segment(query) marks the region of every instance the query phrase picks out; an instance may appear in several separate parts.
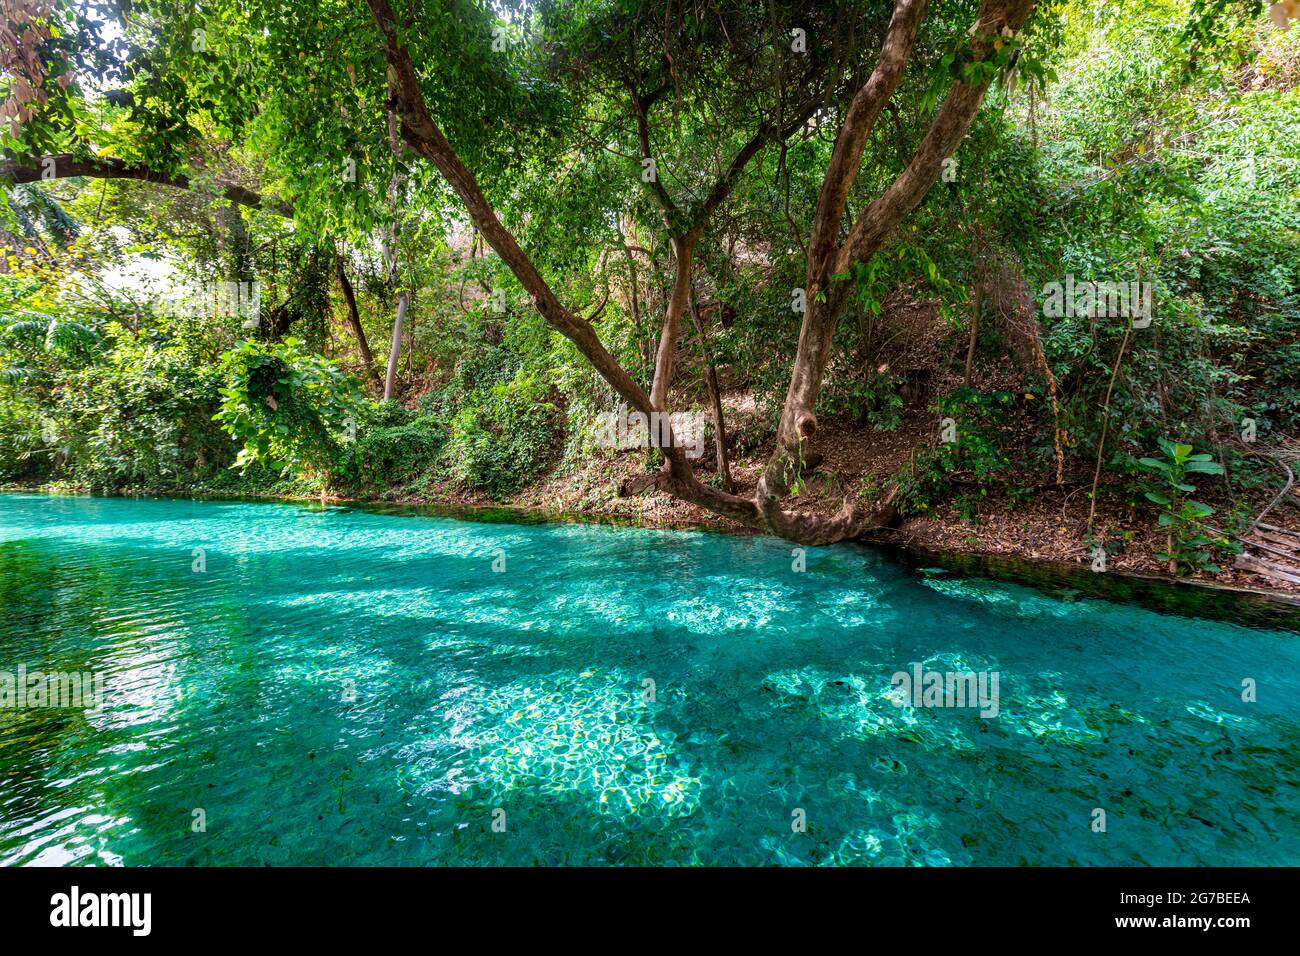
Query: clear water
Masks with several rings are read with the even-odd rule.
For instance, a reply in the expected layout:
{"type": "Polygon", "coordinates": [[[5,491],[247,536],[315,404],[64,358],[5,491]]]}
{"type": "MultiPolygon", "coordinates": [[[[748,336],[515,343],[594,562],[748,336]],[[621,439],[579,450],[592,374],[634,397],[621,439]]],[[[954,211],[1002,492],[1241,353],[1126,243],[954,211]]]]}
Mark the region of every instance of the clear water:
{"type": "Polygon", "coordinates": [[[107,676],[108,700],[101,710],[0,709],[0,861],[9,864],[1300,864],[1300,637],[1092,601],[1059,602],[1034,590],[985,580],[920,575],[856,545],[808,550],[806,572],[793,572],[790,545],[767,539],[570,525],[522,526],[289,505],[0,495],[0,671],[97,671],[107,676]],[[998,670],[1001,713],[895,706],[890,676],[918,661],[935,670],[998,670]],[[1257,681],[1258,703],[1240,700],[1245,677],[1257,681]],[[1094,807],[1106,810],[1106,832],[1092,832],[1094,807]],[[205,549],[206,571],[193,571],[196,547],[205,549]]]}

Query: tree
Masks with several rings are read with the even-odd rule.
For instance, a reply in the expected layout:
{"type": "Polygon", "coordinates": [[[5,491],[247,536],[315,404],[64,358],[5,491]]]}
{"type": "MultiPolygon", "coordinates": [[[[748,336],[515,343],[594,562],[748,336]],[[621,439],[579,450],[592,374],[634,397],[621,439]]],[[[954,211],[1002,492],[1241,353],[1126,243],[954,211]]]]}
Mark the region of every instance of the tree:
{"type": "MultiPolygon", "coordinates": [[[[809,544],[839,540],[887,519],[890,502],[867,514],[850,498],[832,519],[789,505],[792,491],[815,461],[816,405],[853,266],[873,258],[923,199],[969,128],[995,75],[1013,68],[1032,0],[984,0],[970,24],[946,8],[928,21],[926,0],[900,0],[892,6],[768,1],[763,7],[719,1],[696,9],[645,2],[585,5],[571,28],[557,28],[573,11],[546,4],[501,13],[460,0],[419,5],[399,17],[387,0],[368,0],[369,24],[355,5],[335,0],[312,6],[217,3],[204,15],[164,0],[142,0],[132,8],[123,50],[114,49],[102,74],[125,87],[113,103],[92,108],[76,81],[31,109],[18,136],[5,141],[11,176],[30,176],[54,150],[56,174],[133,178],[215,190],[252,208],[264,205],[258,191],[209,180],[227,155],[259,169],[264,192],[290,198],[296,232],[327,249],[386,236],[388,274],[393,284],[398,219],[409,219],[412,232],[447,223],[456,202],[523,289],[541,318],[570,341],[629,407],[646,415],[669,412],[682,320],[691,300],[699,243],[766,147],[775,149],[780,172],[793,135],[835,133],[805,247],[804,314],[774,451],[758,487],[742,495],[701,483],[682,448],[668,438],[658,484],[670,493],[746,524],[809,544]],[[513,180],[545,178],[536,165],[576,144],[563,130],[594,102],[611,138],[630,131],[639,164],[663,159],[675,148],[674,184],[652,174],[637,186],[657,212],[672,264],[648,389],[609,351],[591,323],[544,278],[549,259],[563,256],[568,236],[557,235],[535,192],[510,188],[513,180]],[[925,133],[902,172],[846,223],[868,139],[907,77],[921,83],[936,64],[914,53],[927,23],[932,47],[961,36],[959,47],[938,66],[953,75],[925,133]],[[541,26],[545,40],[486,57],[487,37],[541,26]],[[807,29],[835,40],[796,63],[789,36],[807,29]],[[868,74],[857,56],[867,45],[842,36],[880,38],[880,52],[868,74]],[[405,162],[408,150],[434,165],[439,181],[405,162]],[[376,26],[383,42],[377,49],[356,41],[376,26]],[[120,159],[107,158],[91,143],[113,146],[120,159]]],[[[409,295],[401,285],[385,392],[391,394],[409,295]]],[[[618,214],[630,190],[607,187],[587,216],[618,214]]],[[[350,300],[347,315],[369,367],[359,320],[350,300]]]]}
{"type": "MultiPolygon", "coordinates": [[[[800,460],[817,426],[814,411],[836,321],[845,301],[845,286],[835,281],[853,263],[872,257],[938,178],[944,161],[959,145],[998,70],[1014,56],[1015,39],[1031,12],[1033,0],[984,0],[972,27],[968,56],[907,168],[859,217],[843,243],[836,240],[866,138],[904,75],[927,4],[924,0],[899,0],[893,11],[877,65],[855,97],[841,130],[824,180],[808,254],[808,302],[775,452],[752,498],[726,493],[701,484],[680,446],[667,442],[664,486],[678,498],[801,543],[826,543],[854,536],[882,515],[866,515],[849,499],[833,519],[781,506],[798,473],[800,460]]],[[[671,349],[690,285],[675,293],[666,318],[655,374],[660,386],[647,395],[603,346],[588,322],[563,305],[511,232],[505,228],[471,172],[431,116],[419,76],[388,0],[367,0],[381,34],[388,71],[389,101],[399,116],[403,141],[439,169],[484,237],[518,279],[545,320],[573,342],[626,403],[646,415],[663,412],[671,349]]],[[[678,240],[677,261],[689,265],[690,248],[678,240]]]]}

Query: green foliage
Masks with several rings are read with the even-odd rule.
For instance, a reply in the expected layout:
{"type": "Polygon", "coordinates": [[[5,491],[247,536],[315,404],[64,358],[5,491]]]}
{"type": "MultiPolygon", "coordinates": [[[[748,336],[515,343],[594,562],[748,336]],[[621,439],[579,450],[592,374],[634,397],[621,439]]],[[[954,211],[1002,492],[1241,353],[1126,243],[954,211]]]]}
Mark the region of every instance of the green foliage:
{"type": "Polygon", "coordinates": [[[542,374],[522,372],[509,381],[493,385],[487,391],[466,396],[450,423],[450,437],[443,451],[444,465],[449,476],[475,489],[502,497],[516,490],[538,473],[559,451],[557,407],[550,401],[550,388],[542,374]]]}
{"type": "Polygon", "coordinates": [[[0,481],[31,483],[53,481],[100,490],[131,488],[177,491],[205,481],[227,464],[232,454],[229,442],[210,420],[219,403],[217,375],[206,329],[131,309],[131,304],[113,296],[97,301],[75,292],[57,269],[32,266],[0,276],[0,433],[0,481]]]}
{"type": "Polygon", "coordinates": [[[903,514],[928,514],[943,500],[954,500],[954,478],[961,476],[974,486],[973,492],[960,496],[959,507],[965,517],[972,517],[977,509],[977,500],[985,497],[998,480],[999,474],[1009,468],[1010,460],[1001,447],[999,429],[1006,424],[1008,411],[1015,402],[1015,396],[1007,392],[982,393],[972,388],[963,386],[940,399],[936,406],[945,428],[951,428],[953,441],[943,441],[920,452],[899,477],[899,508],[903,514]]]}
{"type": "Polygon", "coordinates": [[[1167,549],[1157,555],[1161,560],[1169,562],[1178,570],[1219,572],[1220,568],[1214,562],[1213,549],[1227,545],[1227,540],[1206,527],[1203,520],[1216,512],[1210,505],[1189,498],[1197,489],[1186,478],[1192,474],[1221,475],[1225,470],[1207,454],[1194,454],[1193,445],[1173,442],[1161,437],[1158,442],[1163,458],[1143,457],[1137,463],[1159,479],[1155,488],[1145,491],[1145,497],[1161,507],[1157,524],[1167,530],[1167,549]]]}
{"type": "Polygon", "coordinates": [[[327,359],[304,350],[300,341],[290,338],[278,343],[242,342],[224,356],[221,365],[223,380],[221,408],[213,418],[242,446],[233,466],[243,469],[256,462],[281,468],[284,473],[332,475],[347,461],[346,445],[355,439],[356,420],[362,409],[362,396],[356,381],[327,359]]]}
{"type": "Polygon", "coordinates": [[[408,410],[393,402],[367,403],[358,418],[355,444],[350,445],[346,460],[339,470],[338,483],[349,492],[368,495],[423,491],[447,437],[446,428],[433,417],[408,410]]]}
{"type": "MultiPolygon", "coordinates": [[[[1172,431],[1201,446],[1240,430],[1243,418],[1255,419],[1262,439],[1297,429],[1297,365],[1288,347],[1300,331],[1297,308],[1296,235],[1300,235],[1300,209],[1293,200],[1300,185],[1300,99],[1293,88],[1299,39],[1242,16],[1243,4],[1198,0],[1190,19],[1185,3],[1125,4],[1100,16],[1101,4],[1069,4],[1069,72],[1040,118],[1045,145],[1039,161],[1055,196],[1048,208],[1053,227],[1029,232],[1031,285],[1065,278],[1148,280],[1155,284],[1155,324],[1131,335],[1111,402],[1109,465],[1141,452],[1172,431]],[[1199,46],[1196,70],[1188,43],[1199,46]]],[[[1061,421],[1083,461],[1095,455],[1100,436],[1100,408],[1124,337],[1125,321],[1087,315],[1046,321],[1045,349],[1064,388],[1061,421]]]]}
{"type": "Polygon", "coordinates": [[[867,376],[863,379],[829,385],[821,397],[818,407],[831,414],[847,415],[880,431],[894,431],[901,424],[904,405],[896,377],[888,372],[867,376]]]}
{"type": "Polygon", "coordinates": [[[65,458],[64,472],[77,483],[104,489],[130,488],[171,489],[186,487],[208,475],[230,457],[229,444],[210,421],[216,407],[220,380],[214,367],[199,364],[185,342],[153,341],[110,324],[109,334],[115,344],[104,362],[82,368],[71,375],[54,410],[61,432],[59,454],[65,458]]]}
{"type": "Polygon", "coordinates": [[[28,484],[42,481],[50,472],[49,456],[43,430],[43,423],[39,408],[30,399],[11,388],[6,389],[4,380],[0,380],[0,484],[28,484]]]}

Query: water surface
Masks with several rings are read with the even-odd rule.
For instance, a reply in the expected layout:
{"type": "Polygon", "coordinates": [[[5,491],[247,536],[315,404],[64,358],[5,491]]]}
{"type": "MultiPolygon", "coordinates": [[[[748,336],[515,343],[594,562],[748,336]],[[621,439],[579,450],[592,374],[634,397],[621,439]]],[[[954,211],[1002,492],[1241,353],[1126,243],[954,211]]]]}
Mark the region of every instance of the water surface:
{"type": "Polygon", "coordinates": [[[1120,864],[1300,864],[1300,636],[1171,615],[1095,600],[1060,601],[1035,589],[975,578],[918,574],[879,552],[851,545],[807,550],[805,572],[794,571],[790,545],[772,539],[577,525],[516,525],[279,504],[0,495],[0,671],[102,673],[108,693],[102,709],[0,708],[0,862],[8,864],[814,864],[885,865],[1120,864]],[[897,706],[890,676],[917,663],[936,671],[998,671],[1000,712],[897,706]],[[1256,681],[1258,702],[1242,702],[1244,678],[1256,681]],[[1106,832],[1093,832],[1094,809],[1106,811],[1106,832]]]}

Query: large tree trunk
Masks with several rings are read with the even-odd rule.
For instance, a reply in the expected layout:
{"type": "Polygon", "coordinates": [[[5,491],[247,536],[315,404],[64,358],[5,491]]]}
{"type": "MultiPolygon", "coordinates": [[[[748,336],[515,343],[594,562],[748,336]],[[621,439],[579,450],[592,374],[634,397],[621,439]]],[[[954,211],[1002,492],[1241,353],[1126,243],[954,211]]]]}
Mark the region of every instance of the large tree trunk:
{"type": "Polygon", "coordinates": [[[667,411],[668,390],[671,384],[682,316],[690,297],[694,249],[699,236],[698,230],[671,240],[675,258],[675,276],[673,288],[666,312],[661,335],[655,358],[655,368],[650,399],[656,409],[667,411]]]}
{"type": "Polygon", "coordinates": [[[846,283],[831,283],[838,248],[837,243],[849,193],[856,179],[869,135],[885,106],[902,81],[928,0],[897,0],[877,64],[851,102],[831,156],[819,195],[808,249],[805,294],[806,307],[786,401],[778,428],[776,447],[759,487],[762,498],[786,496],[800,468],[804,442],[817,430],[814,408],[829,354],[834,324],[845,297],[846,283]]]}
{"type": "MultiPolygon", "coordinates": [[[[898,0],[878,65],[855,99],[837,144],[819,203],[809,255],[808,305],[774,455],[753,499],[710,488],[699,481],[682,451],[669,436],[663,485],[675,496],[709,510],[804,544],[824,544],[850,537],[892,512],[892,492],[874,515],[862,515],[850,497],[834,517],[786,511],[780,504],[805,439],[816,430],[815,406],[838,312],[846,297],[846,283],[831,283],[829,277],[874,254],[903,217],[917,205],[940,173],[941,163],[960,143],[983,98],[985,87],[954,83],[931,128],[906,170],[859,218],[843,247],[835,247],[843,210],[871,126],[901,80],[925,6],[924,0],[898,0]]],[[[472,175],[429,114],[418,76],[403,41],[388,0],[366,0],[384,39],[384,54],[389,67],[391,101],[400,120],[402,137],[416,152],[433,162],[459,197],[480,232],[524,287],[541,317],[570,340],[631,408],[648,415],[660,408],[605,349],[589,322],[563,306],[529,257],[499,219],[472,175]]],[[[1033,6],[1033,0],[984,0],[971,43],[978,58],[985,57],[1003,28],[1019,31],[1033,6]]],[[[738,156],[703,206],[701,217],[729,193],[743,156],[738,156]]],[[[660,363],[655,376],[664,397],[671,374],[669,363],[660,363]]],[[[666,318],[660,353],[676,327],[666,318]]]]}
{"type": "MultiPolygon", "coordinates": [[[[830,354],[835,326],[847,295],[847,282],[832,282],[831,277],[848,271],[854,263],[868,260],[881,248],[900,223],[919,204],[942,171],[942,162],[959,147],[984,97],[988,85],[954,82],[911,161],[893,183],[859,215],[843,244],[837,246],[840,224],[867,138],[884,105],[901,81],[926,4],[924,0],[898,0],[876,68],[854,99],[836,143],[820,195],[809,247],[805,314],[775,448],[760,484],[759,500],[785,497],[799,471],[806,444],[818,429],[815,407],[830,354]]],[[[986,58],[1003,29],[1018,34],[1032,9],[1034,0],[983,0],[970,43],[978,59],[986,58]]]]}

